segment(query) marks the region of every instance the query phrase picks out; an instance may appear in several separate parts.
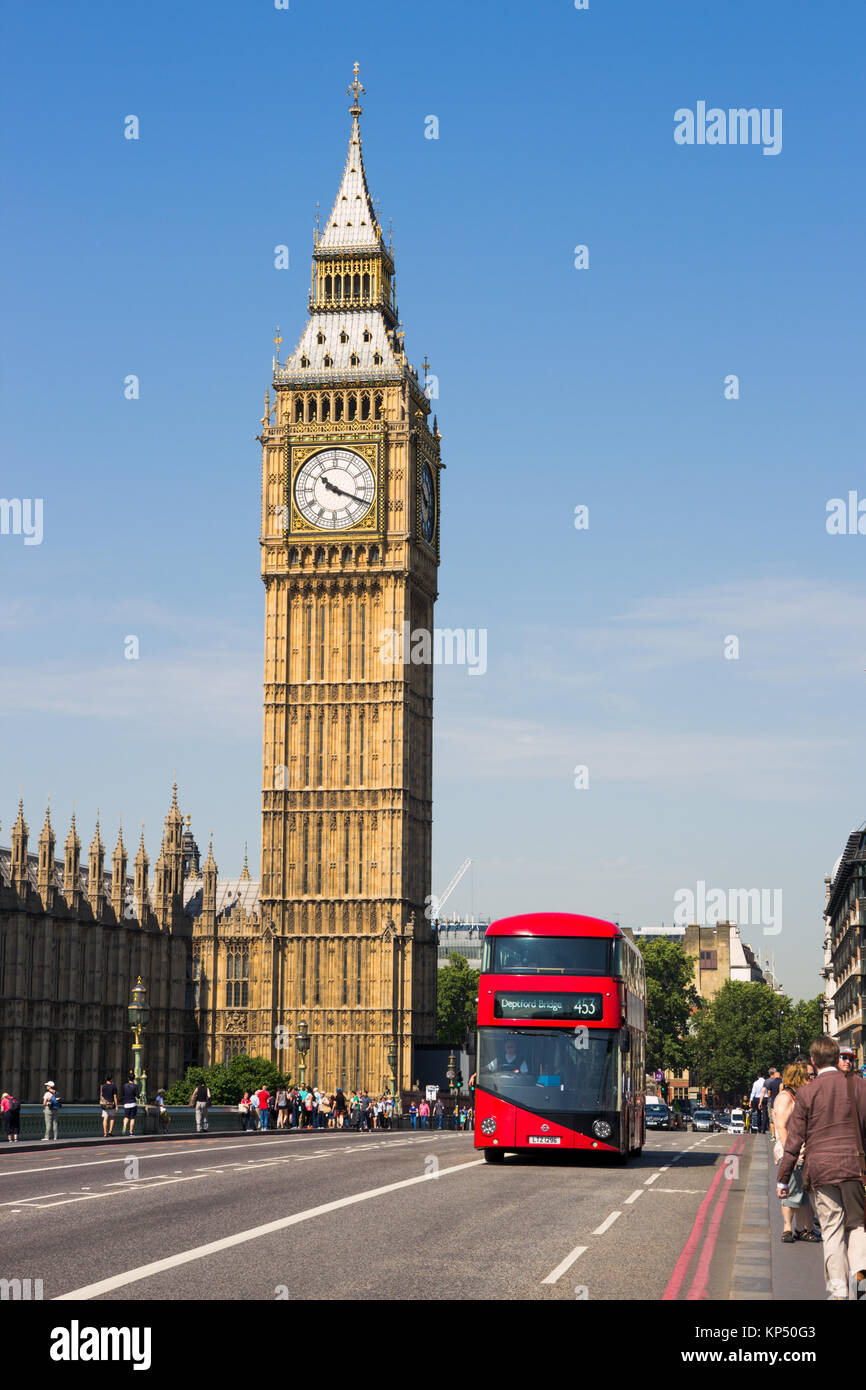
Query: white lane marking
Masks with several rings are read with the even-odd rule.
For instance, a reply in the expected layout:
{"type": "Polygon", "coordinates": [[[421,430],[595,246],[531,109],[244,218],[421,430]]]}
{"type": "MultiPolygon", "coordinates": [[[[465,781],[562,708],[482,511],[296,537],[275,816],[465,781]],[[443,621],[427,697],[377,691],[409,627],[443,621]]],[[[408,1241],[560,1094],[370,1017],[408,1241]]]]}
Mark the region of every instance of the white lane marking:
{"type": "Polygon", "coordinates": [[[704,1190],[702,1189],[660,1189],[656,1188],[652,1190],[656,1193],[685,1193],[694,1195],[704,1190]]]}
{"type": "Polygon", "coordinates": [[[621,1211],[614,1211],[607,1217],[603,1223],[592,1232],[593,1235],[603,1235],[621,1215],[621,1211]]]}
{"type": "Polygon", "coordinates": [[[625,1204],[633,1204],[641,1196],[644,1189],[640,1188],[634,1191],[625,1201],[625,1204]]]}
{"type": "Polygon", "coordinates": [[[43,1173],[96,1166],[113,1165],[133,1157],[140,1159],[157,1159],[169,1156],[180,1157],[200,1156],[225,1149],[233,1149],[236,1145],[215,1145],[203,1148],[196,1144],[193,1149],[183,1152],[178,1152],[176,1147],[172,1150],[153,1153],[145,1151],[145,1145],[137,1146],[137,1150],[132,1154],[124,1152],[119,1148],[115,1150],[113,1157],[100,1160],[94,1160],[78,1163],[51,1164],[50,1168],[43,1166],[29,1169],[11,1168],[6,1172],[0,1164],[0,1177],[31,1173],[43,1173]]]}
{"type": "Polygon", "coordinates": [[[653,1174],[645,1180],[644,1186],[648,1186],[656,1181],[660,1175],[659,1173],[653,1174]]]}
{"type": "Polygon", "coordinates": [[[66,1191],[50,1194],[38,1194],[33,1197],[20,1197],[12,1201],[0,1203],[0,1207],[15,1207],[24,1205],[32,1201],[36,1201],[47,1200],[48,1198],[68,1195],[66,1191]]]}
{"type": "Polygon", "coordinates": [[[559,1279],[575,1262],[579,1257],[588,1247],[580,1246],[576,1246],[551,1273],[542,1280],[542,1284],[555,1284],[559,1279]]]}
{"type": "Polygon", "coordinates": [[[219,1252],[364,1201],[423,1183],[438,1182],[449,1175],[482,1165],[485,1160],[481,1159],[439,1169],[437,1173],[425,1174],[339,1199],[239,1233],[174,1255],[105,1279],[55,1297],[55,1301],[70,1301],[95,1298],[103,1294],[219,1252]]]}

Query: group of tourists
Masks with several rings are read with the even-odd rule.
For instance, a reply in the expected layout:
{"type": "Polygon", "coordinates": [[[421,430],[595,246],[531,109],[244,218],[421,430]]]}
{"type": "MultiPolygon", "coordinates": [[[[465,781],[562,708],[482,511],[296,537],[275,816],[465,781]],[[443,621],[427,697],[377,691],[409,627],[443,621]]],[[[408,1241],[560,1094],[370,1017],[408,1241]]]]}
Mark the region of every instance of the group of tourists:
{"type": "MultiPolygon", "coordinates": [[[[431,1103],[425,1099],[418,1103],[412,1102],[408,1110],[412,1129],[434,1129],[441,1130],[445,1121],[446,1112],[444,1102],[438,1097],[431,1103]]],[[[449,1127],[460,1130],[472,1129],[473,1125],[473,1111],[471,1107],[457,1105],[450,1117],[449,1127]]]]}
{"type": "MultiPolygon", "coordinates": [[[[774,1139],[774,1159],[778,1163],[777,1190],[782,1206],[784,1243],[823,1241],[825,1284],[830,1301],[848,1300],[850,1282],[866,1281],[866,1079],[858,1074],[856,1053],[849,1047],[840,1048],[834,1039],[824,1036],[812,1043],[809,1056],[789,1064],[781,1075],[772,1068],[768,1079],[760,1078],[759,1106],[767,1105],[767,1125],[774,1139]],[[764,1094],[777,1077],[779,1083],[765,1100],[764,1094]]],[[[757,1131],[765,1133],[759,1118],[757,1131]]]]}
{"type": "Polygon", "coordinates": [[[288,1129],[327,1129],[390,1130],[396,1112],[396,1099],[386,1094],[374,1099],[364,1090],[351,1091],[348,1096],[341,1088],[330,1094],[316,1086],[303,1084],[297,1087],[276,1087],[272,1093],[264,1084],[259,1090],[244,1092],[238,1107],[242,1131],[246,1132],[288,1129]]]}

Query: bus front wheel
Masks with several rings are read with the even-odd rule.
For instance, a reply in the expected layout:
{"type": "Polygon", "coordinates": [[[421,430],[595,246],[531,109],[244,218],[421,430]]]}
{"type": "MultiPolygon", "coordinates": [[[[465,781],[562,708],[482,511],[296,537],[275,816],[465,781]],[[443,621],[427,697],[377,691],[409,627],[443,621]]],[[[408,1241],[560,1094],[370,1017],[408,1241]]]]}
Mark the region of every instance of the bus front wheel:
{"type": "Polygon", "coordinates": [[[504,1159],[504,1150],[496,1148],[486,1148],[484,1151],[484,1160],[488,1163],[501,1163],[504,1159]]]}

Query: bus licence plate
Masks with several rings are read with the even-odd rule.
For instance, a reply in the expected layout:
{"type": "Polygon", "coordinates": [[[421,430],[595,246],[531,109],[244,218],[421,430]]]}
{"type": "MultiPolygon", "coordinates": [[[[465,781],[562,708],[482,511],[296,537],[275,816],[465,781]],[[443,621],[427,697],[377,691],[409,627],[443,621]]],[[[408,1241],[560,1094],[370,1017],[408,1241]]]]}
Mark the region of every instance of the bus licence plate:
{"type": "Polygon", "coordinates": [[[557,1136],[528,1136],[528,1142],[530,1145],[535,1144],[559,1145],[561,1142],[561,1138],[557,1136]]]}

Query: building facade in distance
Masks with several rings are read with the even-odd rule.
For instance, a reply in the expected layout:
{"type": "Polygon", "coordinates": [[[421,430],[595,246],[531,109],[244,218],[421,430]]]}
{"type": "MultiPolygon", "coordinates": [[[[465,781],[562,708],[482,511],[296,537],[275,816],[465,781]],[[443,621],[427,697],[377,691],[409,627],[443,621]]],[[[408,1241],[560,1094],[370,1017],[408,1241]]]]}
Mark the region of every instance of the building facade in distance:
{"type": "Polygon", "coordinates": [[[853,1047],[861,1065],[866,1055],[866,825],[850,834],[845,847],[834,868],[832,876],[825,880],[826,897],[825,920],[825,961],[822,973],[825,983],[825,1027],[840,1044],[853,1047]]]}

